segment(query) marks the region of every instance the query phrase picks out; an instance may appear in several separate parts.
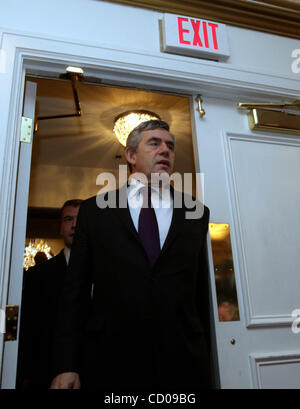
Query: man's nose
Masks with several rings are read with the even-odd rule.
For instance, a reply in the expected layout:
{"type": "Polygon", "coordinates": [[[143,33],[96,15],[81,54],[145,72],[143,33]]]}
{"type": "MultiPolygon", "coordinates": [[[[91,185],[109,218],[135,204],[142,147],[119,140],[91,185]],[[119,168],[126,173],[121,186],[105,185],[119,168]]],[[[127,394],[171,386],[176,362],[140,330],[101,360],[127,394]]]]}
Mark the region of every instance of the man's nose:
{"type": "Polygon", "coordinates": [[[165,156],[168,156],[170,151],[170,150],[169,146],[165,143],[163,142],[160,146],[159,153],[165,156]]]}

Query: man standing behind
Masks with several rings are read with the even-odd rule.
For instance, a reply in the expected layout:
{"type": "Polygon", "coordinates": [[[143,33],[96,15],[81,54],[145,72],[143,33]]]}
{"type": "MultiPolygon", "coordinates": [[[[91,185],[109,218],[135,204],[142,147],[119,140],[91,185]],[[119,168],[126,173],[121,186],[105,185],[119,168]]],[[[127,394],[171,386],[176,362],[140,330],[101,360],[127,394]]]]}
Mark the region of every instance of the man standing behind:
{"type": "Polygon", "coordinates": [[[151,185],[151,175],[172,175],[175,153],[175,140],[166,122],[151,120],[140,124],[128,137],[125,155],[133,173],[133,183],[116,191],[116,206],[101,208],[96,204],[109,197],[107,193],[87,200],[81,205],[72,249],[66,287],[61,299],[63,312],[59,317],[54,362],[55,377],[52,383],[52,389],[71,389],[86,388],[110,391],[159,391],[163,390],[184,391],[210,387],[209,352],[209,317],[208,276],[205,247],[209,216],[209,208],[202,206],[203,212],[195,219],[186,218],[186,200],[181,200],[182,207],[173,205],[180,199],[186,199],[186,195],[172,189],[168,207],[163,205],[165,196],[158,186],[151,185]],[[87,300],[93,283],[92,311],[87,320],[87,300]],[[144,180],[134,178],[137,172],[145,176],[144,180]],[[158,208],[153,209],[153,202],[158,203],[158,208]],[[120,205],[124,197],[126,206],[120,205]]]}
{"type": "Polygon", "coordinates": [[[18,387],[25,388],[29,388],[48,389],[51,381],[51,362],[54,331],[57,313],[58,300],[62,288],[66,273],[80,205],[83,200],[77,199],[66,201],[61,209],[60,234],[64,241],[65,247],[58,255],[48,260],[37,264],[29,269],[24,275],[24,279],[22,303],[21,325],[19,349],[18,372],[18,387]]]}

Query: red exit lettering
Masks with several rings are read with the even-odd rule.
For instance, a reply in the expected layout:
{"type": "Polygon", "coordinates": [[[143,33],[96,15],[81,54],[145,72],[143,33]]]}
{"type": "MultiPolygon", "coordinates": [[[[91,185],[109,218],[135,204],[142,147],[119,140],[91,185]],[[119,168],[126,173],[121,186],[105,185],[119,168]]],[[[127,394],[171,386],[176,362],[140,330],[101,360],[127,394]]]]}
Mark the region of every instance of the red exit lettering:
{"type": "Polygon", "coordinates": [[[217,32],[218,24],[212,23],[208,23],[204,21],[191,19],[187,18],[179,17],[177,18],[178,26],[178,31],[179,43],[182,44],[193,45],[194,47],[209,48],[209,43],[211,40],[214,50],[218,50],[217,32]],[[188,40],[192,38],[186,35],[191,33],[193,38],[192,43],[188,40]],[[184,34],[187,36],[184,39],[184,34]],[[201,29],[201,35],[199,34],[201,29]],[[193,29],[191,30],[187,28],[193,29]]]}

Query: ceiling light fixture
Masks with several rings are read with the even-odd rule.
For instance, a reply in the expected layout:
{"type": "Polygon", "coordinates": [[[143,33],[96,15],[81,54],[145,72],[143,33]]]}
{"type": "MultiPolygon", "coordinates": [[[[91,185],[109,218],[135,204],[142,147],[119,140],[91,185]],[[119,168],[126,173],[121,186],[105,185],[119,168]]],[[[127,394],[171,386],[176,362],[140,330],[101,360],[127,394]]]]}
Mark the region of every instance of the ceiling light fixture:
{"type": "Polygon", "coordinates": [[[117,116],[114,122],[114,126],[113,130],[117,138],[122,145],[126,146],[127,137],[132,130],[141,123],[145,121],[151,120],[153,119],[158,120],[162,119],[157,114],[150,111],[144,110],[134,110],[130,111],[127,111],[117,116]]]}
{"type": "Polygon", "coordinates": [[[31,267],[35,265],[35,261],[34,258],[38,252],[42,252],[45,253],[48,259],[52,257],[51,250],[50,246],[45,242],[41,239],[35,239],[32,241],[30,241],[29,245],[25,247],[24,258],[24,262],[23,267],[27,270],[31,267]]]}

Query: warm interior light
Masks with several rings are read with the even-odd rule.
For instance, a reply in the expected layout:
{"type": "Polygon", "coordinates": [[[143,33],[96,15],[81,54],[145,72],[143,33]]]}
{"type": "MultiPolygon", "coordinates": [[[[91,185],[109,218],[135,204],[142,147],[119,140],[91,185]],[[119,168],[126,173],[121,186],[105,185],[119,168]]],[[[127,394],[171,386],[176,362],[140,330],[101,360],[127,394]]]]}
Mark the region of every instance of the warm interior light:
{"type": "Polygon", "coordinates": [[[35,261],[34,259],[35,255],[39,252],[44,252],[46,255],[48,259],[52,257],[51,253],[51,249],[43,240],[39,239],[34,239],[36,240],[30,241],[29,245],[25,247],[24,261],[24,265],[25,270],[35,265],[35,261]]]}
{"type": "Polygon", "coordinates": [[[210,235],[212,240],[224,240],[226,236],[230,235],[229,234],[229,225],[226,223],[209,223],[209,227],[210,235]]]}
{"type": "Polygon", "coordinates": [[[126,146],[127,137],[132,130],[142,122],[147,121],[153,119],[160,120],[160,117],[156,114],[150,111],[142,110],[136,110],[134,111],[128,111],[121,114],[115,119],[114,126],[113,130],[117,138],[122,145],[126,146]]]}

